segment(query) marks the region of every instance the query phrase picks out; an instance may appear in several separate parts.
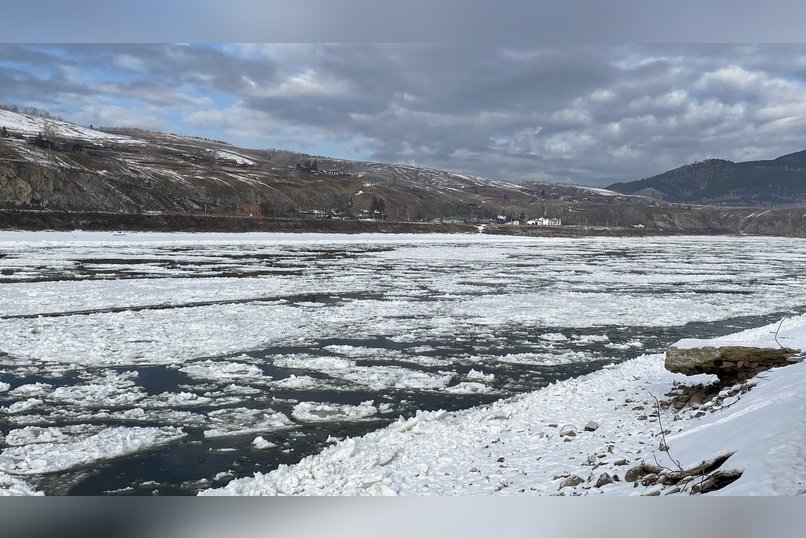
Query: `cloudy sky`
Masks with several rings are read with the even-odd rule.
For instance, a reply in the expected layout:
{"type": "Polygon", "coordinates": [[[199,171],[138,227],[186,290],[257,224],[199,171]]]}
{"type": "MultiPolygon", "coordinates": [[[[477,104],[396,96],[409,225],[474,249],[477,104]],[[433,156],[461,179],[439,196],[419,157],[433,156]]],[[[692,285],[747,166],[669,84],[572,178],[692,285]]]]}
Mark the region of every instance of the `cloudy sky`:
{"type": "Polygon", "coordinates": [[[513,180],[535,179],[597,185],[649,176],[683,164],[712,157],[740,160],[770,158],[806,148],[806,45],[582,45],[507,47],[490,44],[186,45],[11,45],[0,45],[0,102],[40,108],[80,124],[139,127],[225,140],[245,147],[286,149],[343,158],[409,163],[513,180]]]}

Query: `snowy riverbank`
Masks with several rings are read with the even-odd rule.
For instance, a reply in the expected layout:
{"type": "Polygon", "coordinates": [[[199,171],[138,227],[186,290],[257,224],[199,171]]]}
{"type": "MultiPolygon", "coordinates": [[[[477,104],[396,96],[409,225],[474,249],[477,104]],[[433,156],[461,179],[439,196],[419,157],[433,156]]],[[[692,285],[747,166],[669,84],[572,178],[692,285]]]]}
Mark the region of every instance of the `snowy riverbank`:
{"type": "MultiPolygon", "coordinates": [[[[202,495],[409,495],[568,494],[650,495],[675,493],[679,485],[625,481],[626,472],[643,462],[674,470],[730,454],[719,470],[740,471],[741,477],[714,493],[726,495],[797,495],[806,491],[806,361],[762,373],[742,387],[725,388],[717,399],[676,409],[672,406],[658,411],[654,397],[662,401],[682,386],[714,381],[712,376],[687,377],[664,370],[662,354],[649,354],[576,379],[559,382],[544,389],[479,408],[456,412],[423,412],[362,437],[345,439],[297,464],[231,482],[225,488],[206,490],[202,495]],[[663,430],[668,452],[662,450],[663,430]]],[[[788,348],[806,350],[806,314],[783,321],[777,339],[788,348]]],[[[769,345],[778,323],[719,338],[718,344],[769,345]]],[[[692,490],[684,486],[678,493],[687,494],[692,490]]]]}

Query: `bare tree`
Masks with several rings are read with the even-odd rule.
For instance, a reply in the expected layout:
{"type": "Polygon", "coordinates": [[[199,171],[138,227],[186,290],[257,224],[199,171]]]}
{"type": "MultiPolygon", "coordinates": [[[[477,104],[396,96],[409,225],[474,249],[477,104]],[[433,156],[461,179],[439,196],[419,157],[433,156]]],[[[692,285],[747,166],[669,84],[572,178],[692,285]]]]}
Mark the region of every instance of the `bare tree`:
{"type": "Polygon", "coordinates": [[[47,139],[55,144],[59,136],[58,132],[54,124],[49,121],[45,121],[42,130],[42,134],[43,138],[47,139]]]}

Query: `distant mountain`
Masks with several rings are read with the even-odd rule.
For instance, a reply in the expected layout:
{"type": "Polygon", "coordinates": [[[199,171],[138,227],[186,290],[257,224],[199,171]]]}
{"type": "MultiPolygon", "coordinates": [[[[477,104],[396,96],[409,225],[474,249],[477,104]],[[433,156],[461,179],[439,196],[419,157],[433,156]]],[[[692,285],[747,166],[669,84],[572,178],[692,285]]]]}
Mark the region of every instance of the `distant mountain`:
{"type": "Polygon", "coordinates": [[[801,151],[770,160],[750,161],[737,163],[725,160],[711,159],[680,167],[652,177],[636,181],[612,184],[608,188],[617,192],[642,195],[668,202],[743,206],[798,205],[806,203],[806,151],[801,151]]]}

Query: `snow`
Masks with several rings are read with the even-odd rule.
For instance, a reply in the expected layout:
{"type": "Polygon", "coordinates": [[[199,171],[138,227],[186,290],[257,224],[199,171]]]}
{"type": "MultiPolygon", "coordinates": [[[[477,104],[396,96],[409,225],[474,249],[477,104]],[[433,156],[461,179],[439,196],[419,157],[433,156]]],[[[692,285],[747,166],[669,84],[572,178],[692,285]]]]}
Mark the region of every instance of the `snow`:
{"type": "Polygon", "coordinates": [[[53,437],[52,441],[44,442],[40,441],[42,434],[33,443],[23,446],[11,446],[0,452],[0,473],[8,473],[14,475],[46,474],[70,469],[91,463],[110,459],[145,450],[176,441],[185,435],[181,430],[173,427],[155,428],[131,427],[113,427],[85,436],[69,437],[67,441],[54,432],[48,431],[45,437],[53,437]]]}
{"type": "Polygon", "coordinates": [[[65,428],[47,427],[28,426],[23,428],[10,431],[5,437],[5,443],[10,446],[22,446],[34,443],[45,443],[64,442],[69,440],[68,433],[75,432],[81,432],[83,427],[79,426],[63,427],[65,428]]]}
{"type": "Polygon", "coordinates": [[[259,367],[252,364],[246,364],[238,362],[226,361],[218,361],[206,360],[208,361],[193,362],[179,370],[185,373],[195,379],[220,381],[227,380],[247,379],[255,381],[262,380],[268,381],[272,378],[263,375],[262,371],[259,367]]]}
{"type": "Polygon", "coordinates": [[[234,161],[240,165],[254,165],[256,162],[240,154],[228,151],[220,150],[215,150],[214,154],[216,158],[228,159],[234,161]]]}
{"type": "MultiPolygon", "coordinates": [[[[436,401],[487,401],[542,386],[558,372],[648,355],[606,370],[583,387],[584,380],[547,390],[532,410],[535,422],[515,421],[511,427],[534,431],[532,451],[551,452],[548,436],[558,437],[548,423],[583,425],[590,419],[602,424],[593,437],[622,424],[612,439],[625,447],[619,457],[648,457],[657,423],[639,420],[624,399],[649,400],[645,392],[630,386],[633,377],[652,382],[654,394],[664,394],[670,381],[656,354],[667,330],[673,334],[691,322],[733,323],[748,316],[783,316],[789,309],[804,312],[806,241],[794,239],[697,237],[560,239],[449,235],[212,234],[0,231],[0,410],[5,420],[0,432],[14,464],[38,457],[42,446],[53,445],[55,451],[115,428],[174,428],[174,434],[203,432],[206,438],[294,433],[343,423],[363,432],[395,415],[412,421],[417,407],[436,401]],[[624,404],[611,421],[601,417],[624,404]]],[[[424,431],[461,420],[462,413],[437,416],[423,411],[416,428],[424,431]]],[[[798,342],[799,321],[791,316],[780,326],[779,341],[790,348],[798,342]]],[[[559,472],[579,472],[585,459],[575,453],[556,458],[559,472]]],[[[119,456],[78,445],[87,464],[119,456]]],[[[0,488],[22,493],[26,485],[0,470],[0,488]]],[[[482,457],[470,449],[452,456],[446,448],[432,463],[482,457]]],[[[420,492],[420,478],[387,484],[401,493],[420,492]]],[[[557,492],[557,484],[535,480],[541,492],[557,492]]],[[[581,432],[569,445],[592,450],[581,432]]],[[[742,406],[761,385],[728,407],[731,411],[742,406]]],[[[485,476],[498,480],[497,455],[485,476]]],[[[774,327],[756,331],[769,345],[774,327]]],[[[393,444],[368,469],[401,448],[393,444]]],[[[460,430],[444,442],[448,448],[463,438],[460,430]]],[[[685,426],[704,423],[705,418],[686,417],[685,426]]],[[[518,434],[502,429],[514,449],[518,434]]],[[[284,443],[276,450],[311,451],[284,443]]],[[[481,444],[499,448],[496,435],[481,444]]],[[[125,445],[138,453],[152,445],[125,445]]],[[[406,446],[384,469],[409,452],[406,446]]],[[[488,493],[479,482],[469,492],[488,493]]],[[[521,400],[485,408],[491,412],[521,400]]],[[[499,492],[516,493],[511,484],[499,492]]],[[[502,477],[514,485],[516,475],[502,477]]],[[[362,483],[375,484],[367,474],[362,483]]]]}
{"type": "Polygon", "coordinates": [[[778,323],[762,327],[750,329],[722,337],[707,339],[683,339],[673,345],[678,348],[682,349],[709,346],[713,347],[732,346],[746,346],[768,348],[777,348],[781,346],[797,350],[806,350],[806,315],[789,318],[784,318],[778,323]]]}
{"type": "Polygon", "coordinates": [[[484,394],[493,392],[491,388],[483,383],[477,382],[465,381],[453,386],[445,388],[445,392],[452,394],[484,394]]]}
{"type": "Polygon", "coordinates": [[[555,342],[563,342],[569,340],[564,334],[560,333],[546,333],[539,336],[540,339],[555,342]]]}
{"type": "Polygon", "coordinates": [[[579,189],[588,191],[604,196],[624,196],[623,194],[610,190],[602,188],[592,187],[586,186],[574,185],[574,187],[579,189]]]}
{"type": "Polygon", "coordinates": [[[108,133],[91,129],[60,120],[42,118],[0,109],[0,126],[5,126],[13,135],[18,133],[28,136],[35,136],[39,133],[43,133],[47,126],[51,127],[58,136],[70,140],[96,141],[101,142],[106,141],[119,143],[140,144],[145,142],[127,136],[108,133]]]}
{"type": "Polygon", "coordinates": [[[336,370],[343,370],[355,367],[355,361],[334,357],[301,355],[300,353],[294,355],[278,356],[273,358],[274,364],[281,367],[297,369],[303,369],[326,372],[336,370]]]}
{"type": "Polygon", "coordinates": [[[273,448],[277,446],[276,444],[268,441],[261,436],[257,436],[253,441],[252,444],[255,448],[261,450],[273,448]]]}
{"type": "Polygon", "coordinates": [[[484,381],[493,381],[496,375],[492,374],[486,374],[482,371],[478,371],[472,368],[465,377],[469,380],[484,381]]]}
{"type": "Polygon", "coordinates": [[[573,338],[575,341],[583,343],[600,342],[608,342],[610,338],[606,335],[575,335],[573,338]]]}
{"type": "Polygon", "coordinates": [[[275,388],[282,389],[308,390],[312,390],[324,388],[330,388],[320,379],[305,375],[298,376],[292,373],[288,378],[280,379],[272,382],[271,386],[275,388]]]}
{"type": "Polygon", "coordinates": [[[0,411],[10,414],[24,413],[40,407],[44,405],[44,402],[40,399],[31,398],[17,401],[6,407],[0,407],[0,411]]]}
{"type": "Polygon", "coordinates": [[[213,411],[208,414],[211,427],[203,431],[205,438],[215,438],[235,436],[252,433],[262,433],[295,427],[287,416],[282,413],[273,411],[269,409],[258,410],[239,407],[241,408],[229,408],[213,411]]]}
{"type": "MultiPolygon", "coordinates": [[[[806,424],[806,361],[768,371],[751,381],[752,389],[708,413],[695,414],[690,410],[681,410],[682,420],[673,420],[674,409],[661,410],[660,416],[652,416],[654,394],[660,397],[680,383],[710,381],[709,375],[690,378],[664,370],[662,355],[645,355],[579,378],[559,382],[540,390],[483,407],[451,413],[443,411],[422,412],[364,436],[344,439],[299,463],[231,482],[223,488],[205,490],[202,495],[380,495],[557,494],[562,488],[564,494],[642,495],[662,488],[620,481],[597,488],[592,485],[602,473],[619,474],[642,461],[671,465],[670,455],[685,468],[720,455],[732,454],[722,468],[742,470],[741,478],[714,493],[721,495],[803,495],[806,464],[802,454],[806,424]],[[573,474],[584,478],[580,486],[561,488],[562,479],[573,474]],[[660,451],[661,428],[667,428],[668,453],[660,451]],[[600,426],[593,432],[583,431],[582,426],[593,420],[600,426]],[[569,429],[577,432],[572,438],[560,434],[569,429]]],[[[740,341],[755,345],[766,340],[777,323],[716,340],[740,341]]],[[[794,345],[802,348],[806,335],[806,315],[785,319],[794,345]]]]}
{"type": "Polygon", "coordinates": [[[292,417],[298,421],[307,422],[328,422],[349,420],[351,421],[365,419],[374,416],[379,410],[373,405],[374,401],[370,400],[356,405],[322,403],[316,402],[301,402],[294,406],[292,413],[292,417]]]}
{"type": "Polygon", "coordinates": [[[415,370],[395,366],[379,367],[357,367],[342,373],[341,378],[345,380],[362,386],[370,390],[399,389],[432,390],[438,390],[447,386],[451,379],[452,375],[448,373],[434,373],[415,370]]]}
{"type": "MultiPolygon", "coordinates": [[[[548,366],[556,366],[565,364],[585,362],[602,358],[585,352],[566,351],[554,352],[531,353],[510,353],[493,357],[493,361],[505,364],[518,364],[548,366]]],[[[470,362],[482,363],[489,360],[485,355],[468,357],[465,361],[470,362]]]]}
{"type": "Polygon", "coordinates": [[[36,490],[27,483],[23,479],[0,472],[0,496],[41,496],[45,493],[36,490]]]}

